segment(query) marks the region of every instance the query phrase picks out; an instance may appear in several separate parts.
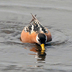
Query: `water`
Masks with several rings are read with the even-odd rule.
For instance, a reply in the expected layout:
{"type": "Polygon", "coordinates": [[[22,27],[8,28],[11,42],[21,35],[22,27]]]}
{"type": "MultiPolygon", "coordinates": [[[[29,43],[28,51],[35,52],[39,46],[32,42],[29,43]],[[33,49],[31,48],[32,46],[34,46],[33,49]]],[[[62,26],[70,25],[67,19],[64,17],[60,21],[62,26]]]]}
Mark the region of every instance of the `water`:
{"type": "Polygon", "coordinates": [[[15,0],[0,0],[0,72],[72,72],[72,39],[72,1],[70,0],[35,0],[15,0]],[[45,47],[46,49],[46,51],[44,56],[40,56],[40,52],[35,50],[37,48],[39,48],[40,47],[34,44],[25,44],[20,41],[20,36],[21,32],[24,27],[25,26],[30,22],[31,18],[32,18],[30,13],[37,14],[37,17],[40,22],[50,30],[52,35],[52,39],[53,39],[51,43],[47,43],[45,47]]]}

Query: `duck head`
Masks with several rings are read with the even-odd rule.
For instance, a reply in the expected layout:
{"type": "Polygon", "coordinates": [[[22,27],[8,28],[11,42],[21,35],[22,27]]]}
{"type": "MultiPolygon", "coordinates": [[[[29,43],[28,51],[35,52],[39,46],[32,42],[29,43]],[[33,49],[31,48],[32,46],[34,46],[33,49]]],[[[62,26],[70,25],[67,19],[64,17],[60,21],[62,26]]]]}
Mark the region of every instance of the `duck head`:
{"type": "Polygon", "coordinates": [[[47,40],[47,36],[45,34],[41,33],[39,33],[36,37],[36,39],[38,43],[41,47],[41,52],[44,52],[45,50],[45,44],[47,40]]]}

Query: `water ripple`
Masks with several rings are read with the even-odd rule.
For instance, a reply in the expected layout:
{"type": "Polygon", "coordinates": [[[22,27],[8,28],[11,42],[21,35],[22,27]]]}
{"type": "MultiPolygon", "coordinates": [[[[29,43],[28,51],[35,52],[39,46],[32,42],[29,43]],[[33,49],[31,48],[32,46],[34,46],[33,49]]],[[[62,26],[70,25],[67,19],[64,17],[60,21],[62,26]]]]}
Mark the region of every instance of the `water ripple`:
{"type": "MultiPolygon", "coordinates": [[[[23,8],[30,9],[36,9],[34,10],[38,9],[41,10],[39,9],[44,10],[55,10],[68,11],[72,11],[72,8],[68,7],[61,6],[63,7],[59,6],[53,6],[43,5],[39,5],[27,4],[14,3],[0,3],[0,7],[3,8],[9,8],[7,7],[12,8],[16,8],[14,7],[18,8],[20,8],[18,7],[25,9],[23,8]]],[[[17,11],[18,12],[11,10],[0,9],[0,11],[6,12],[17,13],[21,13],[17,11]]]]}

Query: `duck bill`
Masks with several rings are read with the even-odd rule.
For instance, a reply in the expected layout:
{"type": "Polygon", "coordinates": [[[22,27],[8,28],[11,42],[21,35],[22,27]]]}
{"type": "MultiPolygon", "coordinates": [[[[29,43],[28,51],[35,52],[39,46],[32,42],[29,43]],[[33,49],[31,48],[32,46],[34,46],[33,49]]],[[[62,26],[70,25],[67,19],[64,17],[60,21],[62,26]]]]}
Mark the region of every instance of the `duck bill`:
{"type": "Polygon", "coordinates": [[[44,53],[45,51],[45,45],[43,44],[41,44],[41,52],[44,53]]]}

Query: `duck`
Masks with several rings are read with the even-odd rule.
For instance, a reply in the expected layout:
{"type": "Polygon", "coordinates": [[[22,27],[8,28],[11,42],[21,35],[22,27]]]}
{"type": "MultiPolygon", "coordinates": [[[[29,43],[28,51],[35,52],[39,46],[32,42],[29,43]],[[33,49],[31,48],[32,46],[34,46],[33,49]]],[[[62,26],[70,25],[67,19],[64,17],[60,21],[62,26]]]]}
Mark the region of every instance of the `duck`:
{"type": "Polygon", "coordinates": [[[21,35],[20,40],[24,43],[35,43],[41,46],[41,52],[43,53],[45,50],[45,46],[46,42],[48,42],[52,41],[52,39],[51,32],[45,27],[44,27],[36,17],[36,15],[30,14],[32,15],[32,19],[29,24],[25,26],[21,33],[21,35]]]}

